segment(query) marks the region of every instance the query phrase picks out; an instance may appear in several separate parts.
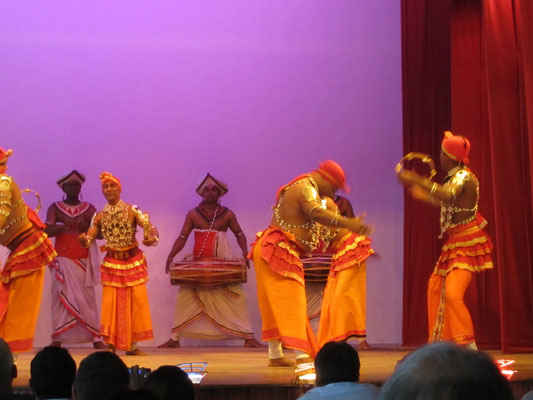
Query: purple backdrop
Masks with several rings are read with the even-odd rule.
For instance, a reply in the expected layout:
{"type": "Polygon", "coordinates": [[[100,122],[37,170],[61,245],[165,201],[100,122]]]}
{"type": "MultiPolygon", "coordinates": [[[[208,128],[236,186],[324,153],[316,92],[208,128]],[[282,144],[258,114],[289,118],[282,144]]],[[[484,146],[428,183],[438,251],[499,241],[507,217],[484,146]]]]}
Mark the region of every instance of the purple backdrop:
{"type": "MultiPolygon", "coordinates": [[[[368,262],[368,329],[370,343],[399,343],[401,338],[402,240],[402,189],[395,181],[393,167],[401,157],[401,99],[400,2],[343,0],[331,1],[181,1],[77,2],[57,0],[53,2],[5,1],[0,14],[0,146],[16,150],[8,169],[22,187],[30,187],[42,194],[44,209],[63,194],[55,185],[55,179],[76,167],[88,177],[82,195],[101,209],[104,203],[97,175],[103,170],[111,171],[123,180],[123,198],[149,212],[162,235],[159,247],[147,249],[151,280],[148,285],[155,335],[154,345],[169,337],[176,287],[169,286],[163,263],[188,211],[199,202],[195,187],[207,170],[230,185],[222,203],[235,211],[249,241],[269,223],[276,188],[298,174],[313,169],[320,160],[331,157],[345,167],[353,191],[349,196],[357,213],[366,211],[368,220],[375,224],[374,247],[379,256],[368,262]]],[[[47,277],[35,345],[40,347],[50,341],[50,289],[47,277]]],[[[260,339],[260,318],[255,297],[255,274],[245,286],[255,334],[260,339]]]]}

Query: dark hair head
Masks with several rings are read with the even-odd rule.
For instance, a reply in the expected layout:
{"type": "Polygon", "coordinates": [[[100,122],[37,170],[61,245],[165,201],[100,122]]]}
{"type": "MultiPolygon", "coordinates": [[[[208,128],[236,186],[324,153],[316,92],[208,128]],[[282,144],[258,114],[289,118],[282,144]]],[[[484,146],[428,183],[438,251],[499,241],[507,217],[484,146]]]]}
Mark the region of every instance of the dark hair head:
{"type": "Polygon", "coordinates": [[[114,393],[103,400],[160,400],[153,392],[143,388],[133,390],[135,389],[124,389],[114,393]]]}
{"type": "Polygon", "coordinates": [[[346,342],[328,342],[318,352],[315,360],[316,378],[316,386],[324,386],[330,383],[341,382],[358,382],[359,378],[360,362],[358,354],[356,350],[346,342]]]}
{"type": "Polygon", "coordinates": [[[127,389],[129,384],[129,374],[127,366],[124,363],[116,354],[109,352],[102,351],[91,354],[82,361],[79,366],[78,372],[74,381],[73,389],[77,400],[89,400],[102,399],[120,390],[127,389]]]}
{"type": "Polygon", "coordinates": [[[143,387],[157,394],[160,400],[180,399],[187,400],[195,400],[194,388],[193,384],[186,373],[178,367],[174,366],[161,366],[149,375],[143,387]]]}
{"type": "Polygon", "coordinates": [[[10,348],[8,344],[0,337],[0,395],[2,396],[11,395],[12,389],[12,382],[17,375],[17,370],[14,364],[14,359],[10,348]]]}
{"type": "Polygon", "coordinates": [[[31,374],[29,384],[38,399],[45,398],[70,398],[73,384],[76,372],[76,363],[66,349],[55,347],[46,347],[37,353],[31,362],[30,370],[31,374]]]}
{"type": "Polygon", "coordinates": [[[428,400],[513,400],[513,394],[509,383],[489,356],[482,352],[465,349],[451,343],[442,342],[427,345],[413,352],[399,364],[396,371],[383,386],[380,393],[380,399],[411,400],[423,399],[428,400]]]}

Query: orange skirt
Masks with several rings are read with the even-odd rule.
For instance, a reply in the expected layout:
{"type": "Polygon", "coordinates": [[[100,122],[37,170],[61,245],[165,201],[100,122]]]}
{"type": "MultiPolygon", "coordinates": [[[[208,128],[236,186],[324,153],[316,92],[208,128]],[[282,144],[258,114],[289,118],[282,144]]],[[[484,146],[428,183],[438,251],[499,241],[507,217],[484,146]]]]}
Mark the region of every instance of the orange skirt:
{"type": "Polygon", "coordinates": [[[144,283],[139,285],[126,287],[103,286],[102,309],[100,331],[105,343],[111,344],[120,350],[130,350],[132,342],[135,342],[152,339],[153,335],[147,291],[144,283]]]}
{"type": "MultiPolygon", "coordinates": [[[[253,259],[256,273],[258,302],[262,320],[262,339],[265,341],[277,339],[286,347],[300,350],[314,357],[318,349],[315,336],[308,321],[305,288],[303,284],[303,268],[298,257],[291,255],[291,259],[297,259],[297,263],[293,264],[291,268],[286,268],[285,272],[301,269],[301,282],[298,274],[281,274],[278,268],[274,269],[264,258],[264,246],[271,246],[268,236],[263,234],[255,243],[251,254],[253,259]]],[[[280,264],[280,259],[276,256],[273,262],[280,264]]],[[[285,258],[283,264],[289,263],[285,258]]]]}

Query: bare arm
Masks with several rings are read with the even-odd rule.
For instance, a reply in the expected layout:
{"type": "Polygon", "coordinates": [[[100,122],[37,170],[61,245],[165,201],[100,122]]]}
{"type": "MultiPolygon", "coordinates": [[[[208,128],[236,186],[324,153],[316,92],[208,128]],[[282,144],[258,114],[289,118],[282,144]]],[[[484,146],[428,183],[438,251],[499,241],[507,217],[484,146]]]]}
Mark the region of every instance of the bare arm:
{"type": "Polygon", "coordinates": [[[248,253],[247,241],[245,236],[238,222],[235,214],[231,210],[230,213],[229,227],[235,235],[238,244],[241,249],[243,257],[245,261],[248,268],[250,268],[249,261],[247,257],[248,253]]]}
{"type": "Polygon", "coordinates": [[[411,171],[406,170],[402,170],[398,175],[399,182],[410,188],[410,192],[414,198],[433,204],[436,207],[440,207],[440,202],[451,202],[463,192],[463,182],[452,182],[446,186],[437,184],[429,179],[411,171]]]}
{"type": "Polygon", "coordinates": [[[192,215],[190,210],[184,222],[182,229],[179,236],[175,241],[170,252],[169,252],[166,263],[166,271],[168,274],[169,270],[170,264],[175,256],[182,250],[186,243],[187,239],[194,227],[192,220],[192,215]]]}
{"type": "Polygon", "coordinates": [[[78,236],[78,240],[81,246],[87,248],[91,245],[100,233],[101,213],[97,213],[94,218],[91,225],[86,233],[82,233],[78,236]]]}
{"type": "Polygon", "coordinates": [[[302,196],[301,208],[308,217],[312,220],[326,226],[346,228],[353,232],[368,236],[372,231],[372,227],[364,222],[364,214],[360,216],[351,218],[344,217],[330,210],[322,208],[322,205],[319,201],[306,199],[302,196]]]}

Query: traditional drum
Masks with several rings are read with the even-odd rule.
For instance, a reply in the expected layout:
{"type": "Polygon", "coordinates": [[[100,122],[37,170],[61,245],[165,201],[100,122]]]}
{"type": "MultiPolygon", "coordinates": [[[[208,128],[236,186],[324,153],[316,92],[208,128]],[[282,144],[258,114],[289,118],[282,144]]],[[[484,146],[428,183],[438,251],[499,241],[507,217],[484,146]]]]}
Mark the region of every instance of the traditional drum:
{"type": "Polygon", "coordinates": [[[170,276],[171,284],[174,285],[200,287],[212,287],[240,283],[245,283],[247,279],[246,265],[243,260],[237,259],[229,259],[203,258],[195,260],[185,260],[177,262],[173,262],[170,267],[170,276]]]}
{"type": "Polygon", "coordinates": [[[304,272],[304,277],[306,282],[315,283],[326,283],[330,269],[331,259],[332,261],[332,255],[328,254],[313,254],[308,256],[301,259],[303,264],[304,272]]]}

